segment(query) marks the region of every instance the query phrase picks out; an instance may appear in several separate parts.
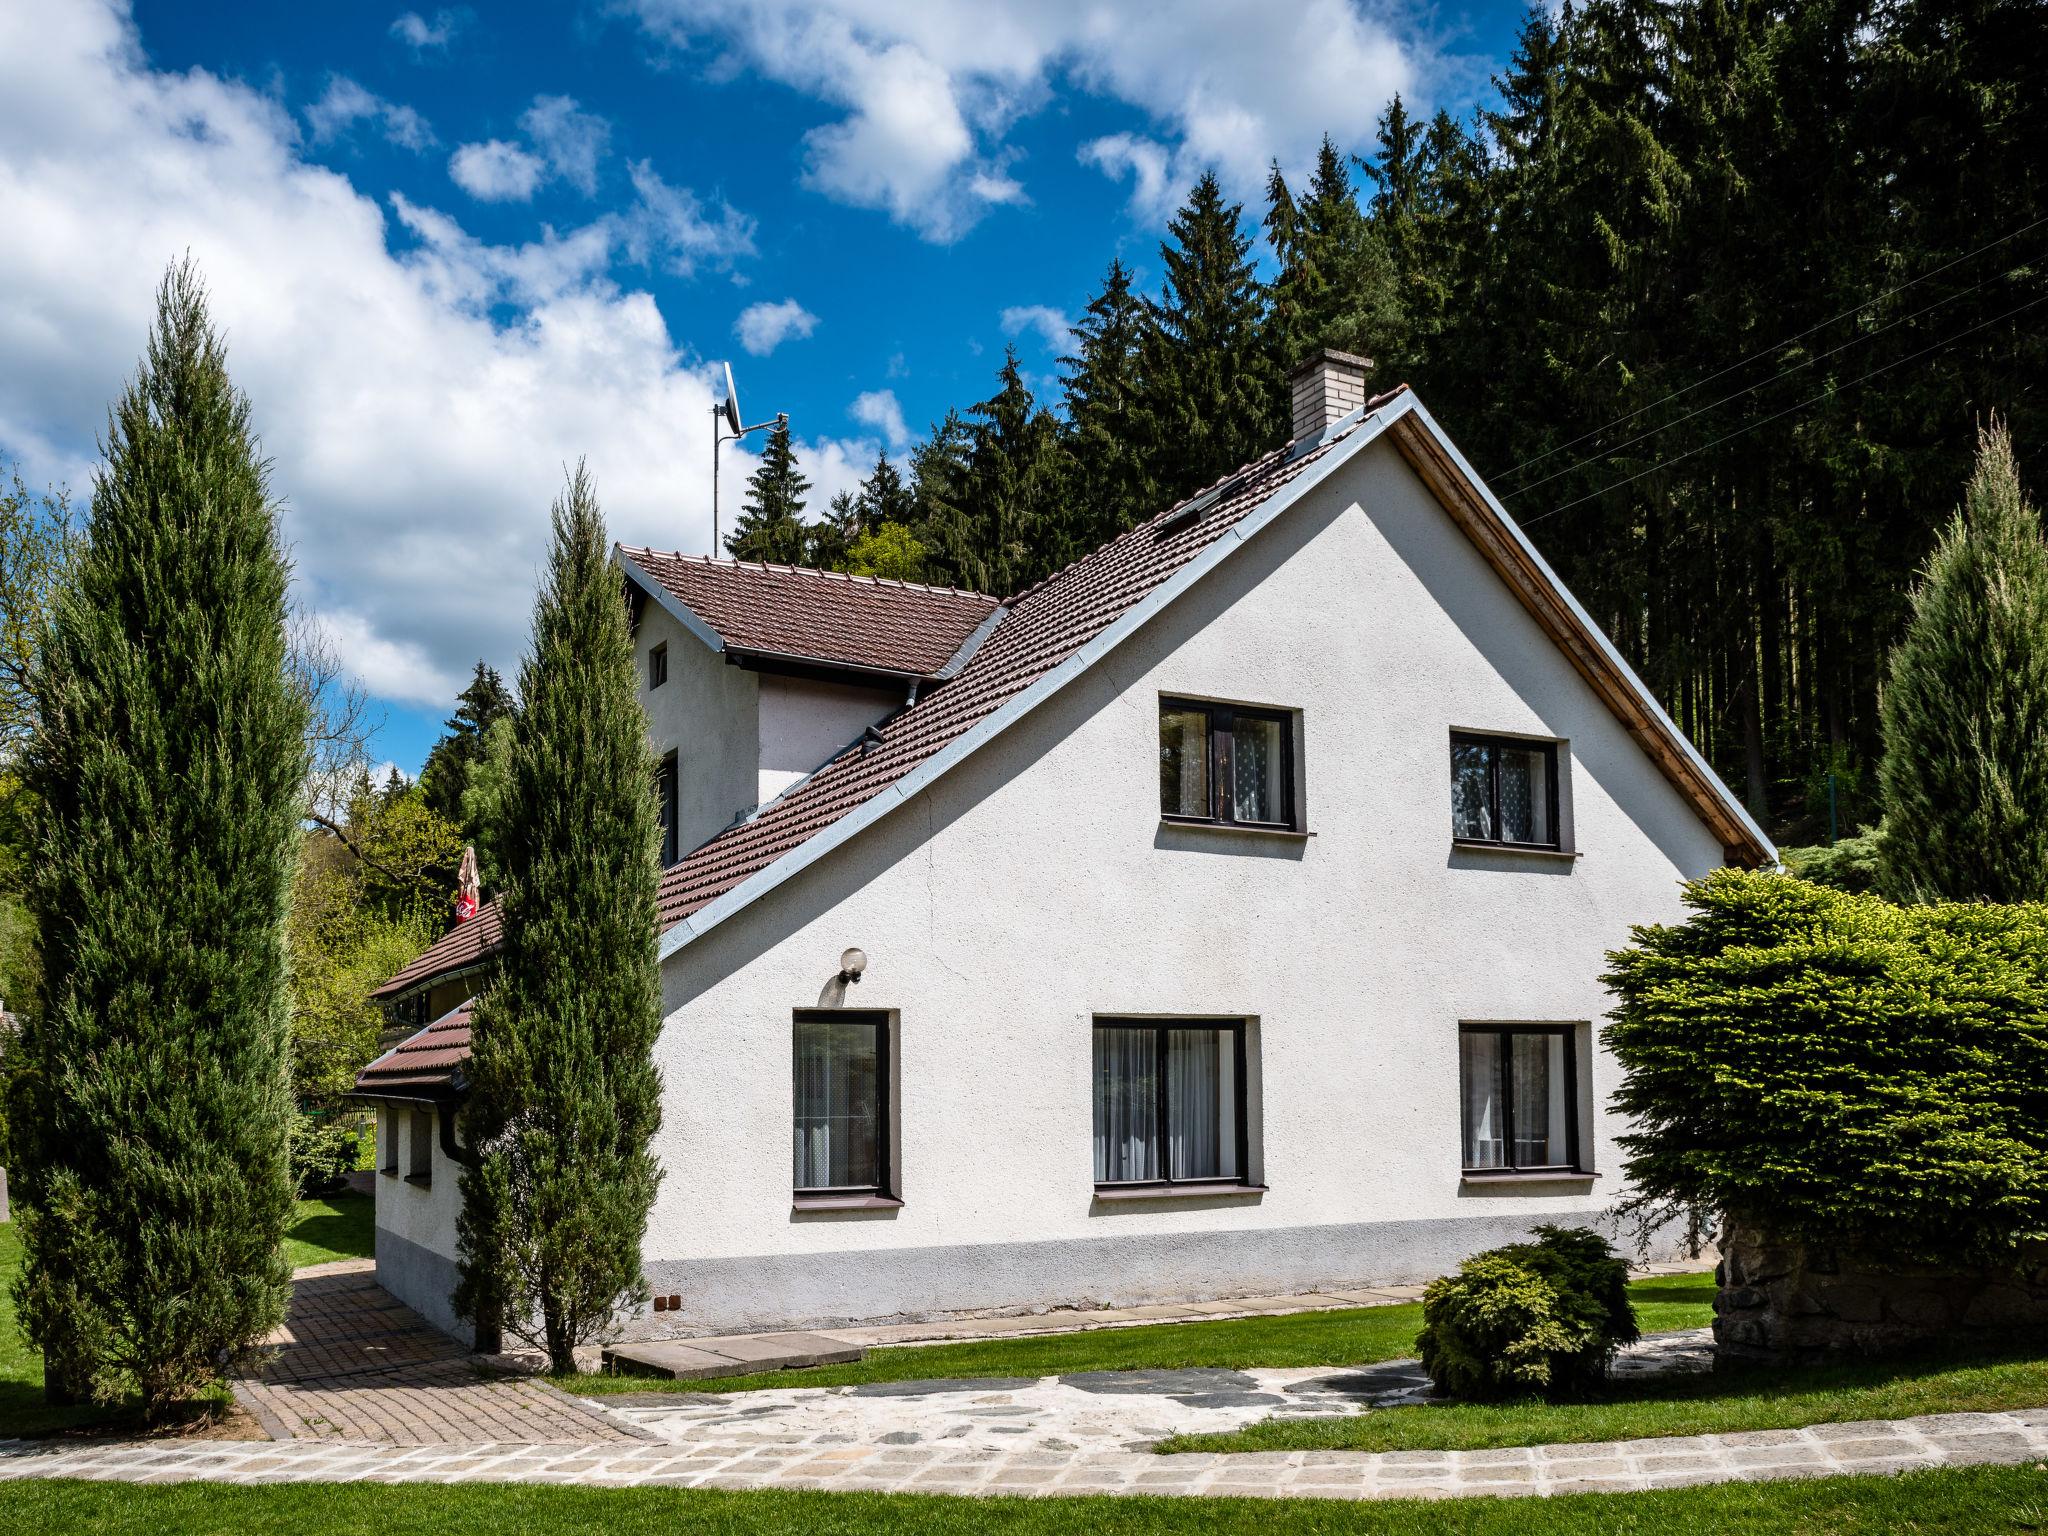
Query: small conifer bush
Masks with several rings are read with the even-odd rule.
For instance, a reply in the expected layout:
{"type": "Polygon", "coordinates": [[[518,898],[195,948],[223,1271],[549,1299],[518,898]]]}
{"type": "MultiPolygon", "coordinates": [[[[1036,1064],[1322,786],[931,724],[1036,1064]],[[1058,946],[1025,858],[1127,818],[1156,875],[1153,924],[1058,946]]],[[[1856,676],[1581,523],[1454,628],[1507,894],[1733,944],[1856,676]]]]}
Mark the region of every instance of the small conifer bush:
{"type": "Polygon", "coordinates": [[[1456,1274],[1436,1279],[1424,1293],[1424,1326],[1419,1339],[1420,1360],[1439,1391],[1460,1398],[1483,1400],[1531,1396],[1568,1398],[1603,1379],[1616,1351],[1640,1336],[1627,1293],[1627,1267],[1603,1237],[1587,1228],[1537,1227],[1535,1241],[1505,1245],[1467,1258],[1456,1274]]]}

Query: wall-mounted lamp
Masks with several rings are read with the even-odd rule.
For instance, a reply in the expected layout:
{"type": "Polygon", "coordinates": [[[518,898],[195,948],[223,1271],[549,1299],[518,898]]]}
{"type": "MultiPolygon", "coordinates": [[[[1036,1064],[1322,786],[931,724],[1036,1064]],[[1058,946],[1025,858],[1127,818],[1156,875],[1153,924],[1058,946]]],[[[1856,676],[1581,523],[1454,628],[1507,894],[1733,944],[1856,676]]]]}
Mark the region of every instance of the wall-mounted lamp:
{"type": "Polygon", "coordinates": [[[865,952],[858,948],[849,948],[843,952],[840,958],[840,968],[837,979],[842,983],[858,984],[868,962],[865,952]]]}

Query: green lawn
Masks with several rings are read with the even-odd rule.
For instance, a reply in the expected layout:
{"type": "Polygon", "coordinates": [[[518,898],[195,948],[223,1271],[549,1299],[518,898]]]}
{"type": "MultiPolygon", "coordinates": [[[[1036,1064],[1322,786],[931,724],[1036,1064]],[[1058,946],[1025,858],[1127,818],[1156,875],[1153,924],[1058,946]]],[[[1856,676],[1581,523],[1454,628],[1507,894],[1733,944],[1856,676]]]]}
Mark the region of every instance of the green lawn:
{"type": "Polygon", "coordinates": [[[1860,1362],[1775,1374],[1708,1375],[1618,1386],[1600,1399],[1581,1403],[1444,1404],[1397,1408],[1349,1418],[1269,1420],[1232,1433],[1172,1437],[1157,1448],[1166,1453],[1193,1451],[1349,1450],[1368,1451],[1471,1449],[1805,1427],[1813,1424],[1953,1412],[1983,1412],[2048,1405],[2048,1360],[2033,1358],[1926,1359],[1894,1362],[1860,1362]]]}
{"type": "MultiPolygon", "coordinates": [[[[1419,1303],[1208,1322],[1149,1325],[1031,1337],[872,1350],[861,1363],[717,1379],[700,1385],[719,1392],[965,1377],[1041,1376],[1083,1371],[1200,1367],[1232,1368],[1358,1365],[1413,1355],[1422,1316],[1419,1303]]],[[[1630,1287],[1643,1330],[1662,1331],[1707,1326],[1712,1320],[1713,1277],[1703,1274],[1644,1281],[1630,1287]]],[[[673,1389],[674,1381],[623,1374],[562,1379],[561,1385],[583,1395],[673,1389]]]]}
{"type": "Polygon", "coordinates": [[[672,1536],[679,1531],[719,1536],[875,1536],[1134,1536],[1199,1531],[1208,1536],[1656,1536],[1679,1530],[1690,1536],[1973,1536],[2048,1528],[2048,1471],[2024,1467],[1925,1471],[1900,1476],[1731,1484],[1637,1493],[1513,1499],[1363,1503],[1126,1497],[1026,1500],[789,1491],[599,1490],[543,1486],[306,1484],[254,1487],[18,1481],[0,1485],[0,1529],[93,1532],[98,1536],[179,1536],[226,1531],[242,1536],[409,1536],[484,1536],[600,1532],[607,1536],[672,1536]]]}
{"type": "Polygon", "coordinates": [[[374,1198],[345,1192],[329,1197],[300,1200],[286,1234],[285,1253],[293,1269],[343,1259],[373,1257],[374,1198]]]}

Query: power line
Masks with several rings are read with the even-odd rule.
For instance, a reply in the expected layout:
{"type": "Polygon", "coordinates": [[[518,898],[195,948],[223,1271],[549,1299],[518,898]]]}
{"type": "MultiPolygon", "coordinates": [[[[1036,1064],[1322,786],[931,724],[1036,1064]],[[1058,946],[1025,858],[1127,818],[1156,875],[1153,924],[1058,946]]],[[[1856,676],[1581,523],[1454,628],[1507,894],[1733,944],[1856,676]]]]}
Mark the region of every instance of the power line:
{"type": "Polygon", "coordinates": [[[2048,214],[1944,264],[1824,320],[1795,335],[1751,353],[1724,368],[1678,390],[1507,469],[1494,479],[1511,477],[1589,439],[1681,397],[1760,358],[1770,355],[1855,314],[2047,223],[2048,214]]]}
{"type": "Polygon", "coordinates": [[[1508,501],[1597,461],[1673,428],[1753,392],[1779,382],[1807,368],[1896,328],[2025,269],[2031,261],[2023,261],[2004,271],[1941,298],[1907,315],[1899,316],[1872,331],[1860,333],[1826,351],[1814,354],[1798,364],[1737,390],[1660,425],[1653,427],[1507,493],[1501,500],[1508,501]]]}
{"type": "Polygon", "coordinates": [[[1997,316],[1980,322],[1952,336],[1872,369],[1837,389],[1824,390],[1809,398],[1667,459],[1520,523],[1524,529],[1686,459],[1748,433],[1792,413],[1844,392],[1892,368],[1953,344],[1980,330],[1999,323],[2048,301],[2048,294],[2042,294],[1997,316]]]}

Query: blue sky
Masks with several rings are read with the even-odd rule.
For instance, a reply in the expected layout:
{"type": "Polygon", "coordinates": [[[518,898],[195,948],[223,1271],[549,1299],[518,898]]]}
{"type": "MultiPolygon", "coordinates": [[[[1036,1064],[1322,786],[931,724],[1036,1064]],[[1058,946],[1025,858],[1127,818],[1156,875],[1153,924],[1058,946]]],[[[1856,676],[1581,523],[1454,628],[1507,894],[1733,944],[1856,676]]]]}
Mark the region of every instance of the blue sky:
{"type": "MultiPolygon", "coordinates": [[[[377,755],[415,770],[475,657],[515,668],[560,466],[587,453],[617,537],[672,547],[709,549],[708,418],[718,363],[732,362],[750,420],[786,409],[820,504],[886,447],[898,452],[944,409],[983,398],[1008,341],[1035,382],[1053,383],[1061,333],[1117,254],[1154,287],[1163,219],[1204,165],[1253,203],[1267,161],[1299,171],[1324,129],[1361,148],[1389,94],[1466,113],[1509,53],[1525,7],[1319,0],[1283,7],[1213,0],[1107,6],[1056,1],[616,0],[414,8],[381,0],[0,0],[0,208],[0,450],[32,481],[86,488],[106,402],[133,367],[163,264],[188,249],[205,269],[284,502],[301,606],[325,629],[384,715],[377,755]]],[[[727,450],[727,518],[750,460],[727,450]]]]}

